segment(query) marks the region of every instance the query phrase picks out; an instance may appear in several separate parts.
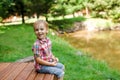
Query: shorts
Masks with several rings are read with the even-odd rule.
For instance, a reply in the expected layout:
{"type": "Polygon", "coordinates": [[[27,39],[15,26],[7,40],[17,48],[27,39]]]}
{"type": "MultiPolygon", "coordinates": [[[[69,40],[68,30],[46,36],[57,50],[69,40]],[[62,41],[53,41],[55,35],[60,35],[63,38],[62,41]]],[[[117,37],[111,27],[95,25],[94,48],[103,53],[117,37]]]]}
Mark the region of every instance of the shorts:
{"type": "Polygon", "coordinates": [[[64,71],[64,65],[60,63],[56,63],[58,64],[55,66],[42,66],[40,70],[37,70],[38,73],[46,73],[47,75],[47,73],[56,75],[59,79],[60,78],[63,77],[65,72],[64,71]]]}

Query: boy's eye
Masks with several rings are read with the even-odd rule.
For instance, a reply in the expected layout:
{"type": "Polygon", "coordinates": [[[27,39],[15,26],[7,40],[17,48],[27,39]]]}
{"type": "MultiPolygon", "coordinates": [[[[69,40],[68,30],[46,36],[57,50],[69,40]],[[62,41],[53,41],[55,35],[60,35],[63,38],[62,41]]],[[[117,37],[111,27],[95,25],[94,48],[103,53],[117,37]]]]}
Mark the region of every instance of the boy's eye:
{"type": "Polygon", "coordinates": [[[38,29],[35,29],[35,31],[38,31],[38,29]]]}
{"type": "Polygon", "coordinates": [[[40,30],[44,30],[42,27],[40,30]]]}

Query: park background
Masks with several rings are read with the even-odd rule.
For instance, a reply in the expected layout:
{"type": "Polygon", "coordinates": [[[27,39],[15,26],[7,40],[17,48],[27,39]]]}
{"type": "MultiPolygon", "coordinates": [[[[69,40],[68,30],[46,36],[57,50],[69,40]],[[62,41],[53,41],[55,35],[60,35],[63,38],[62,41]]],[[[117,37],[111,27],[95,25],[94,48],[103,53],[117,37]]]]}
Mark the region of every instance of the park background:
{"type": "Polygon", "coordinates": [[[35,21],[41,19],[48,21],[50,29],[48,36],[49,36],[53,43],[53,47],[52,49],[54,54],[59,58],[61,62],[65,64],[66,68],[66,73],[64,79],[67,80],[120,80],[120,74],[119,72],[120,68],[119,62],[120,64],[120,44],[119,40],[120,36],[119,37],[120,23],[119,25],[120,19],[120,0],[65,0],[33,0],[35,1],[29,0],[1,0],[0,5],[0,62],[14,62],[20,59],[33,55],[31,48],[33,43],[36,39],[32,26],[35,21]]]}

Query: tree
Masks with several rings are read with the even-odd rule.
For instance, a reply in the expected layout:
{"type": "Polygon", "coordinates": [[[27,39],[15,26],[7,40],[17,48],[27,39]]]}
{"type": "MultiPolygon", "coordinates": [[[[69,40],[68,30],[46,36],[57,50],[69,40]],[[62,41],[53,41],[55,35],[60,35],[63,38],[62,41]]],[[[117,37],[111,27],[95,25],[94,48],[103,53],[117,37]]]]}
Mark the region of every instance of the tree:
{"type": "MultiPolygon", "coordinates": [[[[25,23],[25,21],[24,17],[26,16],[30,16],[31,9],[30,8],[30,7],[32,4],[31,0],[15,0],[12,2],[16,5],[13,6],[14,12],[15,15],[16,13],[20,16],[22,17],[22,23],[25,23]]],[[[32,15],[32,14],[31,13],[31,15],[32,15]]]]}
{"type": "Polygon", "coordinates": [[[0,17],[4,18],[2,19],[9,17],[12,13],[12,12],[11,8],[13,4],[11,0],[7,1],[9,0],[2,0],[0,3],[0,17]]]}
{"type": "Polygon", "coordinates": [[[36,13],[37,14],[37,18],[39,18],[40,15],[44,15],[45,16],[47,21],[48,21],[48,13],[50,12],[50,8],[51,8],[53,3],[54,3],[55,0],[50,0],[52,1],[46,0],[32,0],[34,1],[30,1],[33,3],[31,7],[31,9],[32,13],[36,13]]]}
{"type": "Polygon", "coordinates": [[[27,9],[27,5],[26,7],[25,1],[29,2],[26,0],[2,0],[0,3],[0,14],[1,12],[0,16],[4,19],[12,15],[16,15],[17,13],[17,15],[22,16],[22,23],[25,23],[25,19],[24,18],[25,14],[27,11],[26,12],[27,9]]]}
{"type": "Polygon", "coordinates": [[[119,12],[120,8],[120,0],[101,0],[103,1],[99,0],[93,0],[92,5],[93,3],[92,10],[94,11],[94,15],[92,16],[97,17],[108,18],[106,19],[111,18],[114,20],[115,19],[119,19],[120,17],[120,10],[119,12]]]}
{"type": "Polygon", "coordinates": [[[66,14],[66,5],[65,7],[66,3],[65,5],[64,1],[60,0],[57,0],[51,8],[50,10],[50,14],[54,17],[61,16],[63,16],[63,19],[66,14]]]}
{"type": "Polygon", "coordinates": [[[24,12],[25,14],[25,6],[23,1],[21,0],[14,0],[15,6],[13,7],[17,10],[14,11],[19,14],[17,15],[21,15],[22,17],[22,23],[25,23],[24,15],[25,17],[24,12]]]}

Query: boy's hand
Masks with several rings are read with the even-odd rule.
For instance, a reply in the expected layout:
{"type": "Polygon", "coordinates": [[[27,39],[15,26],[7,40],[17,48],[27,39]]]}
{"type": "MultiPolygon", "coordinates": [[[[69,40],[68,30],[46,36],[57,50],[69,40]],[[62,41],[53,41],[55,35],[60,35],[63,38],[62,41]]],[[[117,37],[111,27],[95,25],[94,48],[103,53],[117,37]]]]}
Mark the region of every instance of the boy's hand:
{"type": "Polygon", "coordinates": [[[54,61],[59,62],[59,59],[53,55],[52,58],[54,61]]]}
{"type": "Polygon", "coordinates": [[[59,60],[56,56],[55,58],[54,56],[53,61],[58,62],[59,60]]]}
{"type": "Polygon", "coordinates": [[[55,58],[55,61],[58,62],[60,60],[57,58],[55,58]]]}
{"type": "Polygon", "coordinates": [[[53,63],[52,61],[50,65],[52,66],[56,66],[57,64],[57,62],[55,60],[53,63]]]}

